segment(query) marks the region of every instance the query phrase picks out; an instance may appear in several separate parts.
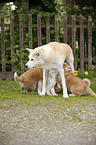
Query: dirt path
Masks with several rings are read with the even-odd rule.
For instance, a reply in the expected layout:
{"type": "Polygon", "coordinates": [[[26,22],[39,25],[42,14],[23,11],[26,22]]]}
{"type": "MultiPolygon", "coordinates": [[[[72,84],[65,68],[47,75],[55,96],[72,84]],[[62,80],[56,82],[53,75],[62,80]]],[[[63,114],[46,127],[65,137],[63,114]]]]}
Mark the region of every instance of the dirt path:
{"type": "Polygon", "coordinates": [[[53,106],[53,109],[48,106],[37,106],[31,107],[31,105],[27,106],[23,104],[14,107],[13,103],[13,107],[7,108],[7,103],[5,103],[1,105],[3,105],[3,109],[0,110],[0,145],[96,145],[96,111],[94,107],[87,107],[86,109],[82,108],[79,110],[75,106],[76,111],[78,114],[71,115],[70,110],[71,112],[72,108],[66,110],[66,111],[59,109],[55,109],[56,106],[53,106]]]}

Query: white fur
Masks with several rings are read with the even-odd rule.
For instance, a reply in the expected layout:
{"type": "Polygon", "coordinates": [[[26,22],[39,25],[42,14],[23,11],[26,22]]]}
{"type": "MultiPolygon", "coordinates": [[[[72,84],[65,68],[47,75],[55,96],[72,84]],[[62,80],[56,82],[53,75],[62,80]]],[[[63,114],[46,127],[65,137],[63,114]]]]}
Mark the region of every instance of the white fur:
{"type": "Polygon", "coordinates": [[[14,73],[14,78],[15,82],[17,82],[16,78],[17,76],[17,72],[14,73]]]}
{"type": "Polygon", "coordinates": [[[42,85],[42,80],[41,80],[39,81],[38,82],[38,91],[39,95],[41,95],[42,85]]]}
{"type": "MultiPolygon", "coordinates": [[[[16,78],[17,76],[18,78],[17,72],[14,73],[14,78],[15,82],[18,82],[16,78]]],[[[20,86],[23,87],[24,87],[24,86],[22,82],[19,82],[20,86]]]]}
{"type": "Polygon", "coordinates": [[[74,65],[73,67],[74,60],[72,50],[69,45],[62,43],[55,42],[51,42],[51,43],[38,47],[33,50],[31,49],[26,49],[30,52],[29,56],[29,60],[26,65],[29,67],[27,68],[38,67],[45,69],[43,71],[43,87],[42,94],[40,95],[45,95],[46,89],[46,85],[47,71],[53,69],[57,69],[58,73],[59,72],[62,82],[63,92],[63,96],[64,98],[68,98],[67,90],[66,85],[64,74],[63,64],[65,60],[65,58],[68,63],[69,63],[71,67],[73,72],[74,72],[74,65]]]}
{"type": "Polygon", "coordinates": [[[55,92],[55,91],[54,87],[56,83],[56,78],[58,73],[57,70],[55,70],[51,69],[53,70],[49,70],[48,81],[47,89],[47,93],[51,91],[52,95],[57,96],[58,96],[55,92]]]}

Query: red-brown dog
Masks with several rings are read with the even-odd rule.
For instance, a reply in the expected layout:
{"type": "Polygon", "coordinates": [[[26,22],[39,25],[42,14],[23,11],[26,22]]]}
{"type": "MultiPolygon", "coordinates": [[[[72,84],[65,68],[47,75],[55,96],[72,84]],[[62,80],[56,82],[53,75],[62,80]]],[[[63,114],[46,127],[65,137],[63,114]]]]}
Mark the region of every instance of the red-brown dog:
{"type": "Polygon", "coordinates": [[[17,83],[18,81],[21,86],[21,92],[33,92],[36,88],[37,83],[38,85],[38,92],[40,95],[42,86],[43,74],[43,69],[39,68],[31,68],[33,69],[29,69],[29,70],[25,72],[24,72],[19,78],[16,72],[14,74],[14,79],[17,83]]]}
{"type": "MultiPolygon", "coordinates": [[[[95,97],[96,97],[96,92],[95,94],[89,86],[90,86],[90,81],[87,79],[83,79],[83,80],[74,75],[72,71],[70,66],[66,63],[64,63],[65,77],[66,83],[68,90],[70,90],[71,91],[73,95],[78,96],[85,95],[89,94],[95,97]]],[[[61,85],[61,79],[59,78],[57,78],[57,83],[58,81],[61,85]]],[[[54,88],[57,89],[58,92],[58,88],[54,88]]]]}

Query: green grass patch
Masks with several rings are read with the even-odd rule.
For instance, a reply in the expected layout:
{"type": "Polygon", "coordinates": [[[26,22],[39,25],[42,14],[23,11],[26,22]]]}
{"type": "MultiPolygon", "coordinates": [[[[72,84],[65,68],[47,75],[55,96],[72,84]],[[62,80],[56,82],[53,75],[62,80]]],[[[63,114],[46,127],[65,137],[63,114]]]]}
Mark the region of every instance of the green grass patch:
{"type": "MultiPolygon", "coordinates": [[[[51,118],[53,115],[55,120],[60,118],[64,119],[73,120],[83,121],[83,119],[82,114],[86,115],[86,112],[89,113],[87,116],[86,121],[90,122],[94,121],[90,119],[90,110],[96,110],[96,97],[90,96],[90,95],[78,97],[78,96],[73,97],[69,97],[69,99],[64,99],[62,93],[59,93],[58,96],[49,96],[47,95],[43,96],[39,96],[36,92],[32,93],[21,93],[20,90],[20,86],[19,84],[14,82],[15,81],[0,81],[0,110],[8,110],[13,109],[17,107],[21,107],[22,110],[27,109],[37,110],[39,107],[42,114],[42,109],[46,111],[44,115],[39,119],[41,120],[45,118],[48,118],[47,112],[50,113],[51,118]]],[[[96,86],[96,81],[93,80],[92,85],[91,83],[91,87],[95,92],[96,86]]],[[[39,111],[37,114],[38,114],[39,117],[39,111]]],[[[13,126],[16,127],[18,126],[13,126]]],[[[93,113],[94,115],[94,112],[93,113]]]]}

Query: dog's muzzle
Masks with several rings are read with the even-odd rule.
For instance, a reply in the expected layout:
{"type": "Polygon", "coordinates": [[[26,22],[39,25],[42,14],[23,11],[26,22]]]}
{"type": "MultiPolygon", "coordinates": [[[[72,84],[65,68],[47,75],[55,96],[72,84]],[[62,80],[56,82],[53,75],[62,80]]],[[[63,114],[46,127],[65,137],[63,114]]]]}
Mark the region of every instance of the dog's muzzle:
{"type": "Polygon", "coordinates": [[[25,65],[25,66],[29,68],[29,60],[25,65]]]}

